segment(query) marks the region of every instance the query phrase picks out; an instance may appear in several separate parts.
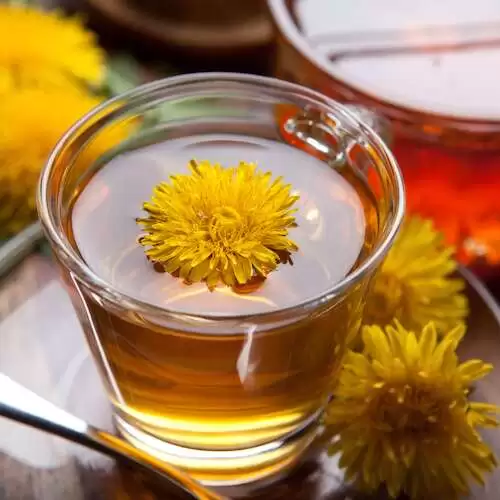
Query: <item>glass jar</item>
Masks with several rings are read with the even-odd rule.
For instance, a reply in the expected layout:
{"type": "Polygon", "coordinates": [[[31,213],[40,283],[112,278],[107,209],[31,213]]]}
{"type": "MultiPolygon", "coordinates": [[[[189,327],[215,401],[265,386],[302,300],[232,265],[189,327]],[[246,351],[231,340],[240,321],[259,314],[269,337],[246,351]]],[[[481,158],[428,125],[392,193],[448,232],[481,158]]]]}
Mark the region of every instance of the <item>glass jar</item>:
{"type": "Polygon", "coordinates": [[[484,276],[494,277],[500,269],[500,203],[496,192],[500,183],[500,109],[498,97],[500,74],[491,69],[500,64],[500,49],[494,19],[500,20],[500,5],[488,1],[468,2],[464,0],[436,2],[428,0],[407,5],[384,0],[376,2],[360,0],[335,4],[326,0],[269,0],[268,4],[274,20],[277,39],[277,51],[274,71],[276,76],[313,88],[340,101],[364,105],[390,120],[393,138],[391,147],[403,171],[407,192],[407,212],[433,219],[448,241],[457,248],[459,259],[484,276]]]}

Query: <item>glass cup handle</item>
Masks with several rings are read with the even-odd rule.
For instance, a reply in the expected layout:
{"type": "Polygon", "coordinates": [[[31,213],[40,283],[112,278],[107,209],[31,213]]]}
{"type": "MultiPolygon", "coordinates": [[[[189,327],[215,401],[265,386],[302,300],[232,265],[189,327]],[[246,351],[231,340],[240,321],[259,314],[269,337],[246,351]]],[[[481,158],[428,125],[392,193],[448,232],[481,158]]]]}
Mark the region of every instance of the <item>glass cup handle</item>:
{"type": "Polygon", "coordinates": [[[393,139],[392,134],[391,124],[389,120],[376,111],[361,105],[348,104],[344,106],[360,120],[367,125],[378,134],[383,141],[390,147],[392,144],[393,139]]]}
{"type": "MultiPolygon", "coordinates": [[[[329,164],[331,168],[338,169],[342,168],[349,159],[350,152],[355,144],[362,144],[361,136],[356,132],[347,128],[334,116],[328,114],[317,108],[311,106],[300,110],[295,114],[289,117],[281,124],[283,138],[301,149],[305,150],[329,164]]],[[[349,104],[344,107],[357,119],[377,133],[386,144],[390,146],[392,139],[390,123],[387,119],[370,109],[363,106],[349,104]]],[[[357,165],[363,172],[367,169],[357,165]]]]}

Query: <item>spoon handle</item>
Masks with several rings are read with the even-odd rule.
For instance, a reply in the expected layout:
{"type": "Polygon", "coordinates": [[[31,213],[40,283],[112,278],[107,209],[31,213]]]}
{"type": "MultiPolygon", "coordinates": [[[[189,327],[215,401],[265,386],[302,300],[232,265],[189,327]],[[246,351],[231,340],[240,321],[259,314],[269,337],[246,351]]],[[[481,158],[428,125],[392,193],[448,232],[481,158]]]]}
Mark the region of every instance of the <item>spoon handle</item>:
{"type": "Polygon", "coordinates": [[[127,442],[118,437],[89,425],[84,421],[70,414],[17,383],[4,374],[0,374],[0,415],[13,420],[80,444],[113,457],[122,459],[161,475],[174,487],[176,492],[183,493],[182,498],[205,500],[224,500],[221,496],[203,486],[189,475],[175,467],[148,454],[134,447],[127,442]]]}

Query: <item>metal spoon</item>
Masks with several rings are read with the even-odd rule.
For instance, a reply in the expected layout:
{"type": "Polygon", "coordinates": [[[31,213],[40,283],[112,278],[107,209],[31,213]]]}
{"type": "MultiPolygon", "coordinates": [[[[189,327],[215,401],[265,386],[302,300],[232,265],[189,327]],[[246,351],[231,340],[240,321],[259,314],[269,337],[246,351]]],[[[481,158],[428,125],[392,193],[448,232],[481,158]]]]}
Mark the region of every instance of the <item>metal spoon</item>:
{"type": "Polygon", "coordinates": [[[221,496],[203,486],[186,473],[134,447],[118,437],[91,426],[82,420],[70,414],[17,383],[4,374],[0,374],[0,415],[5,417],[83,445],[113,457],[121,459],[162,476],[184,498],[203,500],[224,500],[221,496]]]}

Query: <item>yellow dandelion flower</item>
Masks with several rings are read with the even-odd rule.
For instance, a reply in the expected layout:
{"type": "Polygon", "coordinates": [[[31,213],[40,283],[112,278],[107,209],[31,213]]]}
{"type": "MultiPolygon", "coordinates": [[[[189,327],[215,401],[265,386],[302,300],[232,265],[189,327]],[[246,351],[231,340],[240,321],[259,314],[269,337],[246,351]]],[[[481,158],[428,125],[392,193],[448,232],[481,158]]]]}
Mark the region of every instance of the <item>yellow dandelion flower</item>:
{"type": "Polygon", "coordinates": [[[393,498],[404,492],[413,499],[441,498],[451,500],[468,493],[471,479],[483,483],[483,475],[497,466],[495,457],[478,433],[478,428],[498,425],[494,415],[499,409],[492,405],[468,402],[467,395],[470,384],[491,372],[492,366],[479,360],[471,360],[460,365],[455,350],[465,332],[464,325],[458,325],[439,341],[433,322],[426,325],[419,336],[405,329],[396,321],[394,326],[389,325],[384,330],[377,326],[363,327],[363,337],[365,348],[363,353],[348,351],[337,387],[325,417],[331,431],[337,433],[337,440],[332,444],[331,453],[341,453],[340,466],[346,469],[346,475],[368,490],[375,490],[384,484],[393,498]]]}
{"type": "Polygon", "coordinates": [[[433,229],[432,222],[414,216],[406,220],[398,237],[376,277],[365,310],[365,324],[374,324],[387,325],[395,318],[408,328],[419,332],[430,321],[434,322],[439,332],[447,331],[459,321],[463,321],[468,313],[467,299],[462,291],[466,285],[462,279],[451,277],[458,266],[453,258],[453,249],[444,245],[442,235],[433,229]]]}
{"type": "Polygon", "coordinates": [[[95,35],[91,32],[86,30],[78,19],[63,17],[59,12],[47,12],[23,6],[0,5],[0,32],[2,36],[0,47],[0,92],[23,86],[64,86],[69,79],[77,79],[91,86],[99,86],[103,81],[106,70],[104,52],[97,46],[95,35]]]}
{"type": "Polygon", "coordinates": [[[284,259],[288,259],[289,253],[297,250],[296,244],[288,238],[288,229],[296,225],[292,206],[299,197],[290,194],[290,185],[284,185],[281,177],[272,180],[271,172],[264,173],[258,170],[255,164],[241,162],[237,167],[225,168],[218,164],[192,161],[189,166],[192,174],[171,176],[170,183],[162,183],[154,188],[152,200],[143,205],[149,217],[138,220],[147,233],[139,240],[146,248],[146,253],[154,262],[162,264],[167,272],[176,275],[188,282],[205,281],[211,290],[220,282],[230,286],[244,285],[255,277],[265,277],[284,259]]]}
{"type": "MultiPolygon", "coordinates": [[[[99,98],[85,92],[77,87],[68,86],[57,90],[53,89],[49,91],[41,89],[27,88],[10,93],[4,98],[0,99],[0,123],[9,124],[1,128],[0,135],[0,236],[5,237],[14,234],[36,218],[35,195],[40,170],[59,139],[70,126],[100,102],[99,98]]],[[[124,138],[128,131],[122,127],[108,133],[89,147],[85,156],[86,161],[91,161],[124,138]]]]}

